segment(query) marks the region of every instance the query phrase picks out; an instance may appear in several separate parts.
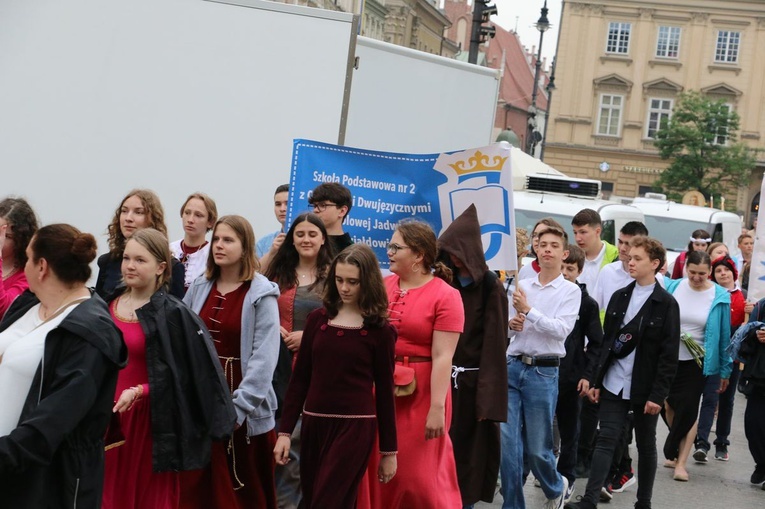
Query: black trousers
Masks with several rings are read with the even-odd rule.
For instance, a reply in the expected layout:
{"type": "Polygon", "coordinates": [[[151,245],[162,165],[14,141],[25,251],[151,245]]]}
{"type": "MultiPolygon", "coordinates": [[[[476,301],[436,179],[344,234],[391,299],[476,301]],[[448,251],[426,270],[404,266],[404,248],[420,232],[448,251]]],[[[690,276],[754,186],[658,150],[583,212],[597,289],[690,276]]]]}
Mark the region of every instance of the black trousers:
{"type": "Polygon", "coordinates": [[[580,431],[577,458],[585,467],[590,467],[598,425],[598,421],[599,403],[591,403],[587,397],[582,402],[582,407],[580,413],[580,431]]]}
{"type": "Polygon", "coordinates": [[[560,443],[560,453],[557,466],[558,472],[567,478],[570,486],[576,480],[575,473],[577,461],[577,452],[579,437],[579,422],[582,399],[579,395],[575,385],[565,387],[559,387],[559,394],[556,409],[556,413],[561,442],[560,443]]]}
{"type": "Polygon", "coordinates": [[[759,393],[755,393],[747,397],[747,404],[745,412],[745,432],[751,454],[757,467],[761,469],[765,469],[765,394],[759,393]]]}
{"type": "Polygon", "coordinates": [[[650,507],[654,482],[657,468],[656,428],[659,416],[644,414],[644,404],[639,405],[615,395],[601,388],[599,417],[600,428],[592,458],[591,472],[583,499],[595,505],[598,503],[600,492],[609,473],[617,444],[622,437],[629,412],[633,412],[635,438],[638,452],[638,479],[637,500],[643,505],[650,507]]]}

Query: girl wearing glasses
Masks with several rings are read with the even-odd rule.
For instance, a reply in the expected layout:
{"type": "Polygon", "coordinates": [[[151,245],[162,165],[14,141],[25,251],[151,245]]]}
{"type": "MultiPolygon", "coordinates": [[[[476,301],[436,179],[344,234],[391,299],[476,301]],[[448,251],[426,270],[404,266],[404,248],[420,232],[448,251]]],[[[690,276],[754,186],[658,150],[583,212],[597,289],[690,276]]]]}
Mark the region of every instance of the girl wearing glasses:
{"type": "Polygon", "coordinates": [[[26,248],[38,228],[38,222],[34,212],[26,200],[19,198],[5,198],[0,203],[0,262],[1,266],[0,275],[0,320],[14,300],[27,289],[28,285],[24,270],[27,259],[26,248]]]}
{"type": "MultiPolygon", "coordinates": [[[[304,330],[309,313],[322,306],[322,296],[327,273],[333,257],[332,247],[328,240],[327,232],[321,219],[314,213],[303,213],[295,219],[287,233],[284,241],[270,262],[264,274],[268,279],[279,285],[280,293],[278,301],[281,338],[278,363],[274,375],[274,386],[278,400],[277,419],[281,417],[281,410],[294,363],[294,356],[300,347],[304,330]]],[[[292,445],[289,451],[290,461],[279,464],[276,469],[276,489],[280,507],[296,508],[301,501],[299,460],[300,456],[300,420],[297,421],[293,435],[292,445]]]]}
{"type": "MultiPolygon", "coordinates": [[[[388,247],[391,275],[385,279],[391,324],[397,329],[398,337],[395,348],[395,364],[414,370],[416,385],[413,394],[396,398],[396,421],[398,433],[398,474],[389,482],[379,485],[379,508],[408,508],[412,507],[449,509],[462,507],[452,443],[448,434],[448,425],[451,421],[451,405],[450,382],[452,359],[464,322],[464,310],[459,292],[449,284],[451,272],[442,262],[436,262],[437,250],[436,236],[428,224],[418,221],[406,221],[398,224],[388,247]]],[[[375,503],[375,484],[370,482],[375,503]]]]}

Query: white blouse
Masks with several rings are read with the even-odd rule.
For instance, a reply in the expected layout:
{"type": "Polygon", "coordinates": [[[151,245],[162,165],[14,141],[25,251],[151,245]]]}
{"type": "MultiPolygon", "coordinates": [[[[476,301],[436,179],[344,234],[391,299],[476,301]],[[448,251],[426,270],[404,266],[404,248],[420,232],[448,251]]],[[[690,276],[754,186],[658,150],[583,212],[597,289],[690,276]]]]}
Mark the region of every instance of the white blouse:
{"type": "Polygon", "coordinates": [[[77,305],[71,305],[49,321],[44,323],[39,317],[39,304],[33,307],[0,335],[0,436],[6,436],[18,426],[22,411],[36,373],[43,357],[46,335],[52,330],[57,327],[77,305]]]}

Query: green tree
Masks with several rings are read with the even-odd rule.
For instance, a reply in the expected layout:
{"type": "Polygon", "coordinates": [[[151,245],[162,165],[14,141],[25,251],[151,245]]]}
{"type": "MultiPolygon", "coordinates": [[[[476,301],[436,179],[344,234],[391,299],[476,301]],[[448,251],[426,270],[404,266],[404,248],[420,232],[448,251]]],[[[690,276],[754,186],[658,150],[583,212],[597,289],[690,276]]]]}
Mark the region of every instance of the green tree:
{"type": "Polygon", "coordinates": [[[656,135],[655,144],[662,159],[672,161],[656,182],[656,186],[661,188],[675,200],[689,190],[700,190],[707,198],[747,184],[756,162],[754,152],[743,144],[737,141],[736,134],[739,128],[739,115],[722,101],[713,101],[696,91],[690,91],[679,95],[669,121],[663,121],[656,135]]]}

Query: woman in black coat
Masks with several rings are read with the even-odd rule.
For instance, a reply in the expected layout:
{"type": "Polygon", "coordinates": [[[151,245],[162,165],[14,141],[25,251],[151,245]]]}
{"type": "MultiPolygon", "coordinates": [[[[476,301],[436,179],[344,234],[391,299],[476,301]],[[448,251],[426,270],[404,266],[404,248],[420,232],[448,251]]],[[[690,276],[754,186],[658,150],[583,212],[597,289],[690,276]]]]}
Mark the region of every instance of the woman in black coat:
{"type": "Polygon", "coordinates": [[[64,508],[95,509],[100,507],[103,478],[104,435],[109,422],[118,372],[126,364],[127,352],[120,333],[110,318],[106,304],[85,286],[91,272],[89,264],[95,257],[97,246],[94,237],[68,225],[51,225],[38,230],[27,248],[28,259],[25,269],[31,292],[23,293],[11,306],[0,325],[0,397],[3,401],[0,412],[4,422],[18,422],[14,429],[0,431],[0,506],[12,508],[64,508]],[[27,395],[14,405],[13,392],[27,395]],[[22,371],[8,369],[14,364],[22,371]]]}

